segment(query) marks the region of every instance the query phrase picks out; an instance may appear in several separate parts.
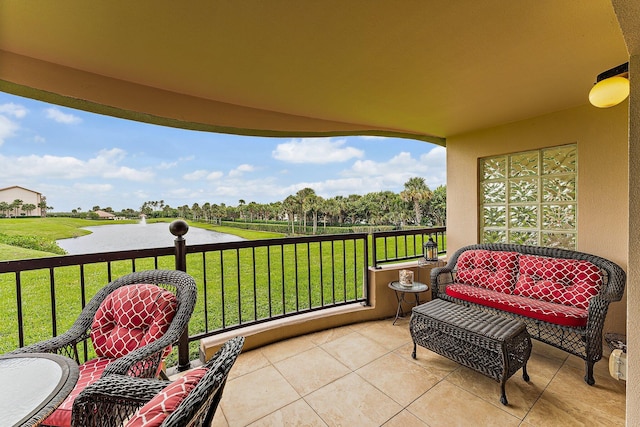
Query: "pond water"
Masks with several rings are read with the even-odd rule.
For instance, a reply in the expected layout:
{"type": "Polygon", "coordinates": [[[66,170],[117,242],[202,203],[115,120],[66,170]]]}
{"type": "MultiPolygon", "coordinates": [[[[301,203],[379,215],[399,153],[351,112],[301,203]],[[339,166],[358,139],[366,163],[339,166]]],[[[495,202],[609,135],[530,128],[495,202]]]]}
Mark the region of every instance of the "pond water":
{"type": "MultiPolygon", "coordinates": [[[[143,222],[137,224],[126,224],[83,227],[93,233],[80,237],[57,240],[57,244],[71,255],[102,252],[155,248],[173,246],[176,237],[169,232],[169,223],[161,223],[147,224],[143,222]]],[[[240,241],[245,240],[233,235],[211,231],[191,226],[184,237],[188,245],[240,241]]]]}

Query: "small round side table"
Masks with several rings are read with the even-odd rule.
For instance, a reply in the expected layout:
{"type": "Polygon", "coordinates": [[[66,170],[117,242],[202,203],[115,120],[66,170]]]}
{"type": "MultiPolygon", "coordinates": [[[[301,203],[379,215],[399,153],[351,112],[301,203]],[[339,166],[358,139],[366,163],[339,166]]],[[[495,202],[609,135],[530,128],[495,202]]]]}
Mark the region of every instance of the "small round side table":
{"type": "Polygon", "coordinates": [[[404,312],[402,308],[402,302],[411,304],[414,303],[406,299],[408,294],[413,294],[415,299],[415,306],[420,305],[419,294],[428,290],[429,286],[423,283],[414,281],[411,286],[402,285],[399,281],[393,281],[388,284],[389,289],[394,290],[398,304],[395,318],[393,322],[394,326],[399,317],[404,317],[404,312]]]}

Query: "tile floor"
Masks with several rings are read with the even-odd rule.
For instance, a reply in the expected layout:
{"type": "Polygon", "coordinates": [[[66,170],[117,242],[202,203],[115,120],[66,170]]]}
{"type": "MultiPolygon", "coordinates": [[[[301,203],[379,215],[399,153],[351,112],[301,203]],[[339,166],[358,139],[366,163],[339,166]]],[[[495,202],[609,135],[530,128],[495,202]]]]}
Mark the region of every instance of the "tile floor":
{"type": "Polygon", "coordinates": [[[528,363],[529,383],[524,382],[520,371],[508,380],[506,390],[509,406],[504,406],[499,402],[500,384],[419,346],[416,360],[411,358],[412,345],[406,317],[392,326],[392,319],[358,324],[312,334],[280,342],[241,354],[231,372],[212,427],[257,426],[506,426],[625,426],[625,383],[609,377],[606,358],[595,365],[595,386],[590,387],[583,382],[584,366],[582,360],[534,340],[532,355],[528,363]]]}

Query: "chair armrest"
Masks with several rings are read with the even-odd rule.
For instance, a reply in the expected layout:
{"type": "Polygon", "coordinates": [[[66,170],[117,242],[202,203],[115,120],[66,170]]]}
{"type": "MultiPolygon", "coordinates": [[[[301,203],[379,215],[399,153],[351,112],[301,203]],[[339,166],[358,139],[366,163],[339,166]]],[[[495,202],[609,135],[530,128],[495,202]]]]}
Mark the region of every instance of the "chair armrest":
{"type": "Polygon", "coordinates": [[[124,356],[109,363],[102,373],[102,377],[113,375],[125,375],[133,377],[148,378],[152,378],[156,377],[162,361],[163,354],[167,346],[157,342],[155,342],[135,350],[124,356]]]}
{"type": "Polygon", "coordinates": [[[72,426],[83,427],[114,425],[122,425],[141,407],[149,401],[170,383],[169,381],[129,377],[122,375],[111,375],[102,378],[86,387],[75,399],[72,412],[72,426]]]}
{"type": "Polygon", "coordinates": [[[89,335],[88,330],[85,329],[73,328],[61,335],[26,346],[16,349],[10,353],[54,353],[63,355],[73,359],[80,364],[79,356],[77,348],[77,345],[89,339],[89,335]]]}

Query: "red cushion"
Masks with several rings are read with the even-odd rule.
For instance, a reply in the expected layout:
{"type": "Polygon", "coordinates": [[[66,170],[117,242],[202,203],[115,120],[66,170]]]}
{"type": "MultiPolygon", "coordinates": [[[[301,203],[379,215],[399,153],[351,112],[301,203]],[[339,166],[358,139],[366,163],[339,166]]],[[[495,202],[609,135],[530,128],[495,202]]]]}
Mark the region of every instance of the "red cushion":
{"type": "Polygon", "coordinates": [[[464,283],[510,294],[515,286],[518,269],[518,262],[519,254],[515,252],[482,250],[469,250],[460,255],[456,264],[458,282],[464,283]]]}
{"type": "Polygon", "coordinates": [[[602,282],[602,275],[599,268],[590,262],[582,260],[562,259],[525,255],[521,255],[520,260],[519,276],[513,294],[550,302],[587,309],[590,298],[599,293],[602,282]]]}
{"type": "Polygon", "coordinates": [[[137,411],[125,426],[127,427],[155,427],[161,425],[164,420],[173,412],[195,387],[209,369],[204,368],[200,368],[192,371],[185,375],[166,387],[156,396],[137,411]]]}
{"type": "Polygon", "coordinates": [[[121,287],[110,294],[102,303],[96,313],[91,328],[91,338],[97,355],[102,357],[117,358],[124,356],[133,350],[153,341],[163,335],[168,328],[175,314],[177,307],[177,299],[174,294],[155,285],[145,284],[139,284],[121,287]]]}
{"type": "Polygon", "coordinates": [[[107,365],[112,361],[112,359],[102,358],[95,358],[79,366],[79,378],[74,388],[68,396],[48,418],[42,424],[54,426],[67,427],[71,425],[72,407],[75,399],[85,387],[99,379],[107,365]]]}
{"type": "Polygon", "coordinates": [[[478,304],[536,319],[555,324],[572,327],[582,327],[586,325],[588,317],[588,310],[572,306],[568,306],[521,296],[502,293],[479,287],[463,284],[456,283],[446,287],[446,294],[452,297],[478,304]]]}

